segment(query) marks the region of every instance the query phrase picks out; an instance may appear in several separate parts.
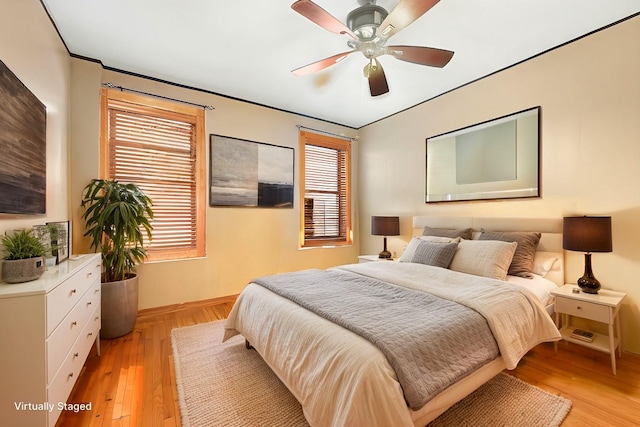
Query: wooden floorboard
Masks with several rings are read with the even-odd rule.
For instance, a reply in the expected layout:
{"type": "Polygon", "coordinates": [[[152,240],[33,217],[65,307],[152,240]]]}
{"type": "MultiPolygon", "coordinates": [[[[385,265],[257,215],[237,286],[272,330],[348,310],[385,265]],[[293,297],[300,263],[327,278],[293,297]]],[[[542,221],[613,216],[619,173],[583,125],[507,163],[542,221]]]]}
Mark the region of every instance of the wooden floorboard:
{"type": "MultiPolygon", "coordinates": [[[[66,410],[60,417],[57,426],[145,427],[150,426],[176,427],[181,425],[175,380],[170,333],[172,329],[227,318],[235,298],[220,299],[172,306],[143,311],[139,314],[134,332],[124,337],[110,340],[101,340],[101,357],[97,356],[94,348],[88,359],[69,400],[70,403],[92,403],[92,411],[74,413],[66,410]]],[[[560,343],[555,353],[553,344],[544,343],[530,351],[510,374],[550,392],[570,399],[574,404],[562,427],[580,426],[619,427],[640,425],[640,356],[624,352],[619,360],[617,376],[612,375],[609,355],[568,343],[560,343]]]]}

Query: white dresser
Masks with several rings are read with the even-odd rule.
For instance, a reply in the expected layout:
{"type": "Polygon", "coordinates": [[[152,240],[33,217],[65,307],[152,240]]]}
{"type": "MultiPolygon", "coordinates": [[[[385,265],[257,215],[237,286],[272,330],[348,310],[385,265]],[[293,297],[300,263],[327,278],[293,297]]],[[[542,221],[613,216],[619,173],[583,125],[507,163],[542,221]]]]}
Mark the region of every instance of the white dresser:
{"type": "Polygon", "coordinates": [[[0,411],[3,425],[15,427],[54,426],[79,375],[94,341],[99,355],[101,271],[101,260],[99,254],[82,255],[79,259],[65,261],[58,266],[49,268],[40,279],[22,284],[0,284],[0,411]]]}

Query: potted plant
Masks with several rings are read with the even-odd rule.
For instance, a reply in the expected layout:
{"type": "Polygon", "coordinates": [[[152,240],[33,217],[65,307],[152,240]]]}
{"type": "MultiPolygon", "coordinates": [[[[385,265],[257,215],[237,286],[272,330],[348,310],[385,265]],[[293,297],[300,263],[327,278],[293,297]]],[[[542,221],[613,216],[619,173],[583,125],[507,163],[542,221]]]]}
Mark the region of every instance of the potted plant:
{"type": "Polygon", "coordinates": [[[2,263],[2,278],[7,283],[20,283],[38,279],[44,272],[46,267],[44,255],[47,253],[47,249],[44,245],[34,234],[32,229],[26,229],[17,231],[11,235],[6,235],[2,237],[2,243],[4,247],[4,260],[2,263]]]}
{"type": "Polygon", "coordinates": [[[86,224],[86,232],[83,234],[91,239],[91,247],[100,251],[102,258],[102,293],[101,298],[102,322],[101,337],[106,338],[115,338],[129,333],[134,329],[138,308],[138,278],[135,272],[135,265],[144,261],[147,255],[144,245],[144,233],[151,240],[152,201],[135,184],[124,184],[117,181],[94,179],[84,188],[81,206],[85,210],[82,216],[86,224]]]}

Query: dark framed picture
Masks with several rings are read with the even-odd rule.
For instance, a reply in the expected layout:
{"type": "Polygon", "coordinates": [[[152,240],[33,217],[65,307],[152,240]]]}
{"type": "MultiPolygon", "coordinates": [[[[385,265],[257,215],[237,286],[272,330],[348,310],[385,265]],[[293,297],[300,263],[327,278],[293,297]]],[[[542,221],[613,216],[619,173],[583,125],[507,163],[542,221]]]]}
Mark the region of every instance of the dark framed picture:
{"type": "Polygon", "coordinates": [[[289,208],[293,208],[294,169],[294,148],[286,147],[211,134],[210,139],[210,206],[289,208]]]}
{"type": "Polygon", "coordinates": [[[47,226],[49,230],[51,238],[51,242],[53,249],[53,253],[56,257],[56,264],[57,264],[68,259],[71,252],[71,232],[70,221],[62,221],[60,222],[48,222],[47,226]]]}
{"type": "Polygon", "coordinates": [[[4,63],[0,60],[0,103],[2,110],[0,117],[0,171],[0,213],[37,215],[44,214],[46,210],[46,107],[7,67],[4,63]]]}

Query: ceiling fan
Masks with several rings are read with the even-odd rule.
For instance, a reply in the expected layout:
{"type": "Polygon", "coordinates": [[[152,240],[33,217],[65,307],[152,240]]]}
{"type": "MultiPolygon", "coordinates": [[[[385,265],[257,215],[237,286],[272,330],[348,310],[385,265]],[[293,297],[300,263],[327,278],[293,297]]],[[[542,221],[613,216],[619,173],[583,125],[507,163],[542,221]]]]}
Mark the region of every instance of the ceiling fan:
{"type": "Polygon", "coordinates": [[[376,5],[376,0],[358,0],[360,6],[347,15],[347,26],[310,0],[298,0],[291,5],[292,9],[323,28],[337,34],[345,34],[350,37],[347,44],[352,50],[340,53],[324,59],[293,70],[292,73],[297,76],[304,76],[327,68],[346,58],[351,53],[359,51],[369,60],[363,71],[369,82],[371,96],[377,96],[387,93],[389,89],[383,68],[377,58],[382,55],[388,54],[398,59],[416,64],[442,68],[449,62],[455,52],[447,50],[428,47],[399,45],[395,46],[386,46],[386,40],[416,20],[434,6],[440,0],[400,0],[390,13],[380,6],[376,5]]]}

